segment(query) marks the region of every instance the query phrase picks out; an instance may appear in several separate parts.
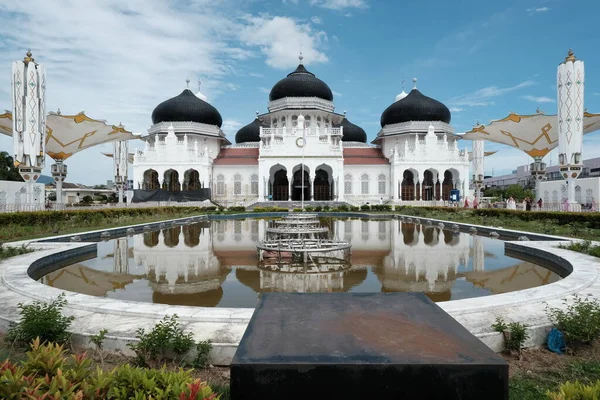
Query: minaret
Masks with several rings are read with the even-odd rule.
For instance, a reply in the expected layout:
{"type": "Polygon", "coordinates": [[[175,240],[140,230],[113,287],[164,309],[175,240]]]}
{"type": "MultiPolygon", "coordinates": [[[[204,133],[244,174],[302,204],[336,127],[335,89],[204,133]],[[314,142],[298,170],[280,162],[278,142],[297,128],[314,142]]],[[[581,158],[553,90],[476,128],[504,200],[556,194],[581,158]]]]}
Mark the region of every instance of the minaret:
{"type": "Polygon", "coordinates": [[[559,64],[557,74],[558,114],[559,168],[563,177],[567,182],[567,189],[569,209],[574,211],[577,207],[575,200],[575,183],[582,170],[582,148],[584,105],[584,62],[576,59],[571,48],[565,61],[559,64]]]}
{"type": "Polygon", "coordinates": [[[45,69],[34,61],[30,49],[23,60],[13,63],[12,70],[12,82],[13,118],[13,150],[14,162],[24,180],[28,184],[27,203],[33,203],[33,185],[41,174],[45,159],[46,115],[46,86],[45,69]]]}
{"type": "Polygon", "coordinates": [[[122,203],[124,190],[127,184],[128,168],[128,141],[113,141],[113,166],[114,170],[115,184],[117,188],[118,198],[118,203],[122,203]]]}

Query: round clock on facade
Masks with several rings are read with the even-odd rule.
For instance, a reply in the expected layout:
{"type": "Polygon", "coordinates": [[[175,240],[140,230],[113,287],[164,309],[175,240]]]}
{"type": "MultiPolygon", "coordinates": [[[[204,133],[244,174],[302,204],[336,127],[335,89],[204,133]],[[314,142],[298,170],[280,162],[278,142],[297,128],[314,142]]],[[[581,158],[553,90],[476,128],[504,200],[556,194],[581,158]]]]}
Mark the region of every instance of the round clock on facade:
{"type": "Polygon", "coordinates": [[[296,145],[299,147],[304,147],[305,143],[305,139],[301,137],[298,137],[296,141],[296,145]]]}

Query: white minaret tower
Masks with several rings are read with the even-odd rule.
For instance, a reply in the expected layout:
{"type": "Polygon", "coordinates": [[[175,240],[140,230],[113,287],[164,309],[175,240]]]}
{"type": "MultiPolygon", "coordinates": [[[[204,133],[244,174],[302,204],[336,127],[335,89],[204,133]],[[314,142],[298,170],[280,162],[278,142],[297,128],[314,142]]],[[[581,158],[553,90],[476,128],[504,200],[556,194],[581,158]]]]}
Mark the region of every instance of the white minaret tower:
{"type": "Polygon", "coordinates": [[[128,169],[128,141],[113,141],[113,161],[115,181],[118,191],[118,202],[121,203],[123,202],[123,195],[124,187],[127,183],[128,169]]]}
{"type": "MultiPolygon", "coordinates": [[[[483,185],[484,177],[484,140],[472,140],[472,147],[473,179],[473,183],[475,190],[474,197],[481,201],[481,189],[483,185]]],[[[467,196],[464,193],[463,196],[467,196]]]]}
{"type": "Polygon", "coordinates": [[[584,105],[584,62],[576,59],[571,49],[568,54],[563,63],[559,64],[557,74],[558,114],[559,168],[563,177],[567,182],[568,201],[570,210],[575,210],[580,207],[575,203],[575,183],[582,170],[582,148],[584,105]]]}
{"type": "Polygon", "coordinates": [[[13,63],[12,72],[11,92],[13,105],[13,144],[14,162],[24,180],[28,183],[27,202],[33,204],[33,185],[39,177],[44,166],[45,156],[46,114],[46,81],[44,67],[34,62],[30,49],[23,60],[13,63]]]}

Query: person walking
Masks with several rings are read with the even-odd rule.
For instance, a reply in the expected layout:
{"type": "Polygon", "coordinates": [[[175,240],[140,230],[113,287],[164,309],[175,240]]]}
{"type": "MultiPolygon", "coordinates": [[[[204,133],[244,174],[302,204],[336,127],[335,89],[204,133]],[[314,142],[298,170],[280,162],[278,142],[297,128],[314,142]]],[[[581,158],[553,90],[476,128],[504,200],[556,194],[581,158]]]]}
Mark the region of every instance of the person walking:
{"type": "Polygon", "coordinates": [[[531,211],[531,207],[532,203],[531,199],[528,197],[526,197],[525,200],[525,207],[526,211],[531,211]]]}
{"type": "Polygon", "coordinates": [[[543,202],[542,198],[539,198],[538,202],[537,203],[538,207],[540,211],[542,210],[543,202]]]}

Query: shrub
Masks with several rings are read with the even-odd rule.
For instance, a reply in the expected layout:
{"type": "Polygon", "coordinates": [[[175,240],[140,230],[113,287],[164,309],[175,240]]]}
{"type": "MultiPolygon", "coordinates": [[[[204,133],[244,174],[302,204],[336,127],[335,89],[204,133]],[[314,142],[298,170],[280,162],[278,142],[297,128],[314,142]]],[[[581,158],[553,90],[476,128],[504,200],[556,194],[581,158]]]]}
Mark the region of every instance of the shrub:
{"type": "Polygon", "coordinates": [[[321,212],[323,209],[323,207],[321,206],[315,206],[314,209],[315,212],[321,212]]]}
{"type": "Polygon", "coordinates": [[[323,211],[328,212],[326,211],[330,211],[330,206],[326,205],[324,206],[323,207],[323,211]]]}
{"type": "Polygon", "coordinates": [[[294,207],[293,212],[302,212],[305,211],[301,208],[295,208],[294,207]]]}
{"type": "Polygon", "coordinates": [[[337,211],[341,212],[345,212],[348,211],[348,206],[344,204],[341,205],[337,207],[337,211]]]}
{"type": "Polygon", "coordinates": [[[568,249],[569,250],[578,252],[591,255],[596,257],[600,257],[600,246],[593,246],[591,241],[587,240],[580,242],[573,242],[567,245],[559,245],[560,248],[568,249]]]}
{"type": "Polygon", "coordinates": [[[361,205],[360,208],[361,211],[369,211],[371,210],[371,206],[367,204],[363,204],[365,205],[361,205]]]}
{"type": "Polygon", "coordinates": [[[26,245],[22,245],[18,247],[8,246],[3,245],[5,244],[0,243],[0,260],[3,259],[32,252],[34,251],[33,249],[29,249],[26,245]]]}
{"type": "Polygon", "coordinates": [[[136,337],[140,342],[127,344],[136,353],[135,364],[141,366],[149,366],[155,363],[159,364],[168,358],[176,362],[177,357],[184,358],[194,345],[194,341],[192,337],[192,333],[184,333],[177,320],[178,315],[166,316],[147,333],[142,327],[136,331],[136,337]]]}
{"type": "Polygon", "coordinates": [[[596,300],[589,297],[584,298],[574,295],[574,301],[570,304],[564,299],[565,309],[546,307],[546,313],[551,321],[564,335],[566,343],[568,347],[575,348],[581,345],[589,344],[596,338],[600,337],[600,303],[596,300]]]}
{"type": "Polygon", "coordinates": [[[524,343],[529,337],[529,335],[526,330],[527,326],[523,324],[516,322],[512,322],[507,325],[501,317],[496,318],[496,323],[491,326],[496,331],[502,333],[504,337],[505,346],[506,350],[511,351],[515,351],[520,352],[523,347],[524,343]]]}
{"type": "Polygon", "coordinates": [[[60,344],[64,344],[69,340],[71,335],[68,330],[74,318],[73,316],[66,317],[62,315],[62,310],[67,303],[64,292],[55,299],[49,303],[38,301],[26,305],[22,303],[18,304],[21,317],[18,323],[12,323],[5,338],[7,342],[23,345],[27,345],[34,339],[39,338],[43,341],[52,342],[60,344]]]}
{"type": "Polygon", "coordinates": [[[559,387],[558,392],[552,392],[548,391],[546,394],[548,399],[553,400],[595,400],[600,398],[600,380],[591,385],[585,385],[577,381],[573,383],[567,381],[559,387]]]}
{"type": "Polygon", "coordinates": [[[357,206],[350,206],[349,209],[349,211],[353,211],[355,212],[360,210],[361,209],[357,206]]]}
{"type": "Polygon", "coordinates": [[[306,206],[305,209],[307,212],[311,212],[315,210],[314,209],[312,206],[306,206]]]}
{"type": "Polygon", "coordinates": [[[161,399],[204,400],[217,399],[218,397],[206,383],[192,377],[190,370],[167,371],[165,367],[161,369],[148,369],[133,367],[127,364],[119,366],[109,372],[91,368],[89,359],[83,354],[67,356],[62,346],[55,344],[40,344],[40,339],[35,339],[26,358],[20,366],[7,361],[0,364],[0,399],[86,399],[161,399]]]}
{"type": "Polygon", "coordinates": [[[274,206],[272,207],[255,207],[254,210],[256,212],[287,212],[289,211],[287,208],[274,206]]]}
{"type": "Polygon", "coordinates": [[[205,341],[199,341],[196,345],[196,355],[193,364],[194,368],[206,368],[210,363],[210,352],[212,349],[212,342],[209,340],[205,341]]]}
{"type": "Polygon", "coordinates": [[[208,211],[215,211],[217,210],[217,206],[207,206],[203,208],[205,209],[203,210],[208,211]]]}
{"type": "Polygon", "coordinates": [[[83,197],[81,201],[83,203],[90,203],[94,200],[93,199],[91,196],[87,195],[83,197]]]}
{"type": "Polygon", "coordinates": [[[244,212],[246,211],[246,207],[242,206],[232,206],[228,208],[228,211],[240,212],[244,212]]]}

